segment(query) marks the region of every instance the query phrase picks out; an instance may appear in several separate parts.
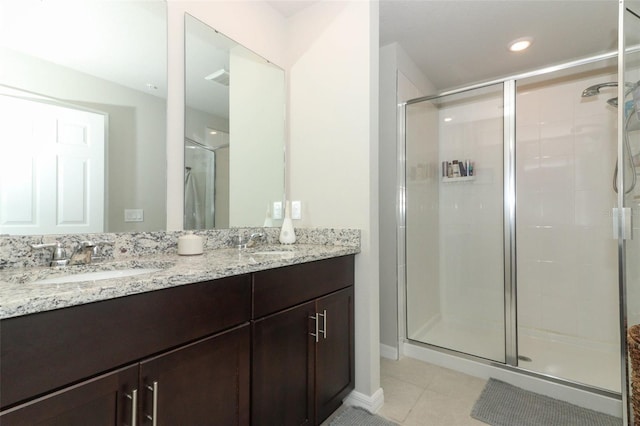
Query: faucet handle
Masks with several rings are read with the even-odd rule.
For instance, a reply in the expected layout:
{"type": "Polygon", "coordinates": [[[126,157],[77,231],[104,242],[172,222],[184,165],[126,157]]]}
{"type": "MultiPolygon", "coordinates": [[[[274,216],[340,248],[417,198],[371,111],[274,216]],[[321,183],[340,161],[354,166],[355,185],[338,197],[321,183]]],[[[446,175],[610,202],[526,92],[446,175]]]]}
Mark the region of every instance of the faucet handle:
{"type": "Polygon", "coordinates": [[[107,257],[103,252],[102,247],[107,246],[114,246],[114,241],[102,240],[104,241],[97,241],[93,242],[93,248],[92,261],[101,261],[107,258],[107,257]]]}
{"type": "Polygon", "coordinates": [[[57,241],[52,243],[34,244],[29,244],[32,250],[46,249],[50,249],[51,255],[50,266],[61,266],[67,263],[66,253],[61,243],[57,241]]]}

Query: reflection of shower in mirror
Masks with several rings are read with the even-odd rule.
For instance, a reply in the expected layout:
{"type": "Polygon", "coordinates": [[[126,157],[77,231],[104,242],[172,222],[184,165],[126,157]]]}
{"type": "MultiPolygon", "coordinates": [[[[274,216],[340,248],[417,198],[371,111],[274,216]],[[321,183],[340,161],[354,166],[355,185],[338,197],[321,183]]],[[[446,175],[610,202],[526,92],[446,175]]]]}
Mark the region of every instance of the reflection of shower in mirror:
{"type": "MultiPolygon", "coordinates": [[[[211,147],[190,139],[185,139],[185,152],[184,223],[185,229],[209,229],[216,226],[216,208],[224,210],[226,204],[222,196],[225,191],[216,191],[220,185],[224,185],[225,178],[218,171],[216,166],[218,161],[216,150],[229,147],[211,147]]],[[[224,156],[220,155],[221,158],[224,162],[224,156]]],[[[223,164],[221,169],[225,169],[223,164]]]]}

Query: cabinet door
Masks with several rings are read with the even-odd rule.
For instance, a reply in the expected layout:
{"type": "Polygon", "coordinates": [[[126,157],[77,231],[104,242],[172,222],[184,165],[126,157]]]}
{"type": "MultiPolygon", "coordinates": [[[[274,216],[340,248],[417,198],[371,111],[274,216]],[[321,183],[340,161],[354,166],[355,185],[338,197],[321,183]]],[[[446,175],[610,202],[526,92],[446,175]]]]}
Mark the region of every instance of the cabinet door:
{"type": "Polygon", "coordinates": [[[163,426],[249,425],[250,373],[250,330],[248,324],[180,348],[152,359],[142,362],[140,367],[142,395],[141,404],[141,424],[151,424],[163,426]],[[152,421],[155,411],[156,423],[152,421]]]}
{"type": "Polygon", "coordinates": [[[326,332],[320,334],[320,339],[316,347],[316,370],[315,375],[316,391],[316,424],[320,424],[324,420],[341,405],[342,401],[354,387],[354,311],[353,307],[354,289],[351,287],[318,299],[316,309],[319,314],[326,312],[319,327],[326,332]]]}
{"type": "Polygon", "coordinates": [[[138,365],[125,368],[70,387],[0,413],[0,425],[5,426],[25,426],[29,425],[50,426],[112,426],[131,425],[132,416],[136,415],[133,406],[132,390],[136,389],[138,381],[138,365]]]}
{"type": "Polygon", "coordinates": [[[312,424],[314,419],[313,406],[313,392],[314,338],[309,334],[310,330],[315,330],[315,323],[310,318],[315,312],[315,302],[310,302],[252,322],[253,349],[252,354],[253,379],[252,384],[252,424],[256,426],[263,425],[295,426],[312,424]]]}

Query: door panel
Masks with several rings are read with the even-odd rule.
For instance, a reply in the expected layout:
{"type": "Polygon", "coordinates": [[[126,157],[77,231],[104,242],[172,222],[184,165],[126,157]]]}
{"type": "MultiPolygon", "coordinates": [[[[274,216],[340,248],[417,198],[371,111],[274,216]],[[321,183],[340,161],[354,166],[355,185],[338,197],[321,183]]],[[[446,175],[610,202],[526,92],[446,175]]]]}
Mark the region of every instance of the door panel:
{"type": "Polygon", "coordinates": [[[250,367],[250,327],[246,325],[209,338],[141,363],[142,400],[141,405],[143,424],[152,424],[147,415],[153,416],[154,406],[154,390],[157,398],[157,426],[196,425],[206,426],[249,425],[250,367]]]}
{"type": "Polygon", "coordinates": [[[252,326],[252,340],[253,344],[252,361],[253,374],[252,389],[252,425],[269,425],[292,426],[312,424],[314,419],[313,406],[313,368],[315,361],[314,340],[309,334],[311,323],[310,317],[315,314],[315,302],[310,302],[255,321],[252,326]]]}
{"type": "Polygon", "coordinates": [[[138,364],[113,372],[52,394],[46,397],[0,413],[0,425],[5,426],[30,426],[34,425],[45,426],[107,426],[130,425],[133,413],[132,406],[132,399],[127,397],[137,387],[138,377],[138,364]]]}
{"type": "Polygon", "coordinates": [[[343,400],[354,387],[354,329],[353,306],[354,289],[351,287],[317,300],[316,313],[326,315],[322,320],[320,326],[324,333],[320,333],[319,341],[316,347],[316,425],[323,421],[341,405],[343,400]]]}
{"type": "Polygon", "coordinates": [[[504,116],[504,85],[497,84],[463,92],[408,104],[406,108],[406,305],[407,337],[413,340],[505,363],[505,336],[504,199],[504,116]],[[471,174],[462,165],[470,164],[471,174]],[[445,166],[445,174],[442,173],[444,161],[451,164],[445,166]]]}
{"type": "Polygon", "coordinates": [[[8,96],[0,96],[0,233],[26,234],[103,232],[104,228],[104,187],[105,115],[98,114],[50,104],[8,96]]]}

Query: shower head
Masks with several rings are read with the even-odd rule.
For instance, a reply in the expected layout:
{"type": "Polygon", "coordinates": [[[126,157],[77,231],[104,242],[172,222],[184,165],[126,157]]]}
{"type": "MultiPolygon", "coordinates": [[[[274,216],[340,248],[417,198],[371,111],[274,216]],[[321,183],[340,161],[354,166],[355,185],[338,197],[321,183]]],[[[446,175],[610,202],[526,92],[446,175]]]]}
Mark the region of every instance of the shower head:
{"type": "Polygon", "coordinates": [[[581,97],[589,97],[597,95],[600,93],[600,89],[606,87],[617,87],[618,83],[616,82],[605,82],[607,83],[602,83],[590,86],[583,90],[581,97]]]}
{"type": "MultiPolygon", "coordinates": [[[[617,87],[619,83],[615,82],[607,82],[590,86],[583,90],[581,97],[589,97],[594,96],[600,94],[600,89],[607,87],[617,87]]],[[[625,87],[629,89],[626,92],[626,96],[630,93],[637,87],[640,85],[640,81],[635,83],[626,82],[625,87]]],[[[617,99],[614,98],[607,101],[611,106],[617,106],[617,99]]]]}

